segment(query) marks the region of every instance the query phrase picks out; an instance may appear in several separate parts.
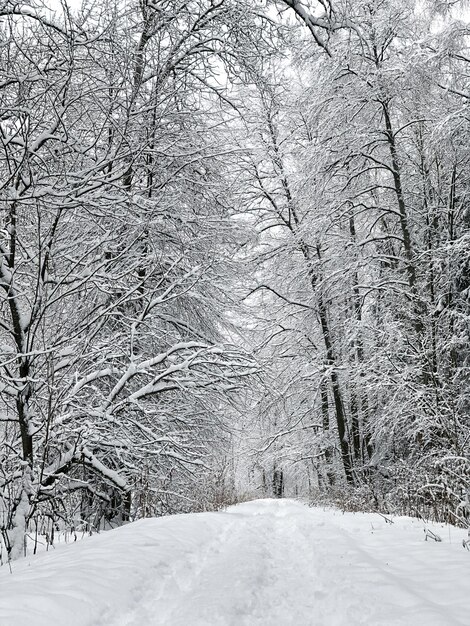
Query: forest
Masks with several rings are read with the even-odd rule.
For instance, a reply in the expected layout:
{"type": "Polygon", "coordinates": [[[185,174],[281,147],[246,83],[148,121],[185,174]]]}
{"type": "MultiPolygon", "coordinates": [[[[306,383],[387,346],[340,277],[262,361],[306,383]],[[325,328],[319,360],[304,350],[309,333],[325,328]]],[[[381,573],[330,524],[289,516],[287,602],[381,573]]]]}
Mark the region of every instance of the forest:
{"type": "Polygon", "coordinates": [[[85,0],[82,4],[0,1],[0,563],[22,556],[27,542],[39,538],[53,544],[56,532],[94,532],[144,517],[209,510],[252,497],[289,496],[337,504],[345,509],[405,514],[468,527],[470,512],[470,27],[464,2],[441,0],[85,0]]]}

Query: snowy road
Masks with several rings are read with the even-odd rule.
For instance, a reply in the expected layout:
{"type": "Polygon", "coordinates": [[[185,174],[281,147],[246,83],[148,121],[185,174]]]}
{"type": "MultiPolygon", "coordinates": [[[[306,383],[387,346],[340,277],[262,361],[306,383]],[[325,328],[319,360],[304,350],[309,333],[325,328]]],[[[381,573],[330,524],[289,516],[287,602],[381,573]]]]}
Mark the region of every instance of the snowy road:
{"type": "Polygon", "coordinates": [[[372,626],[445,626],[470,624],[470,553],[462,549],[461,542],[466,532],[452,527],[432,527],[443,539],[442,543],[425,542],[422,522],[399,517],[392,526],[376,514],[349,514],[307,507],[291,500],[259,500],[230,508],[227,512],[179,516],[155,520],[144,520],[15,564],[13,576],[4,567],[0,572],[0,626],[348,626],[366,624],[372,626]]]}

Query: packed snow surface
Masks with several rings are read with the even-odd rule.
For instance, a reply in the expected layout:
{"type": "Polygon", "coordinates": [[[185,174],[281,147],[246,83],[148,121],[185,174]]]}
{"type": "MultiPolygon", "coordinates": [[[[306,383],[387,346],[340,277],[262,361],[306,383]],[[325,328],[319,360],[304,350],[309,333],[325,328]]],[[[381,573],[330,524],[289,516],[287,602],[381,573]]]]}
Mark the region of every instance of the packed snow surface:
{"type": "Polygon", "coordinates": [[[431,526],[441,537],[443,542],[425,541],[423,521],[395,517],[393,525],[377,514],[343,514],[339,511],[310,508],[293,500],[259,500],[232,507],[223,512],[194,514],[143,520],[13,564],[13,575],[6,566],[0,570],[0,626],[288,626],[346,626],[366,624],[370,626],[445,626],[470,624],[470,553],[461,547],[467,532],[448,526],[431,526]]]}

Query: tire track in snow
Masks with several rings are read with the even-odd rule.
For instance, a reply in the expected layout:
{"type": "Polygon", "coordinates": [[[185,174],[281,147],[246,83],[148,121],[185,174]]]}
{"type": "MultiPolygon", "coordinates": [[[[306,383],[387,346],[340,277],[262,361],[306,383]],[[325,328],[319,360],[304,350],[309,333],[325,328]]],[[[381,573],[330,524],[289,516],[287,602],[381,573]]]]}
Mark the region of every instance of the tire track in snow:
{"type": "Polygon", "coordinates": [[[167,623],[168,615],[174,602],[178,603],[180,598],[186,597],[204,569],[209,567],[215,555],[219,552],[220,548],[232,531],[235,520],[226,520],[220,512],[212,514],[204,514],[204,521],[201,516],[201,524],[206,526],[204,536],[205,540],[201,542],[200,538],[192,536],[190,531],[186,537],[184,531],[192,530],[183,528],[182,536],[178,537],[172,552],[178,556],[175,561],[164,557],[161,562],[157,561],[150,571],[146,575],[133,590],[134,601],[130,609],[124,614],[108,621],[107,615],[102,615],[96,626],[159,626],[167,623]]]}

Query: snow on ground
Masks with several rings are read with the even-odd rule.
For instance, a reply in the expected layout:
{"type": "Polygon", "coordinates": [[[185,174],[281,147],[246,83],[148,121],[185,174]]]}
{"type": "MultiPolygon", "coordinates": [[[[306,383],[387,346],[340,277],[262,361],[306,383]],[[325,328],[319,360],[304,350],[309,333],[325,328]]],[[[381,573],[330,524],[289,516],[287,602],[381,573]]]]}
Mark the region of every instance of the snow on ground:
{"type": "Polygon", "coordinates": [[[470,553],[462,548],[462,539],[466,539],[466,531],[447,526],[431,526],[442,538],[442,542],[424,541],[423,523],[409,518],[395,518],[393,525],[377,514],[343,514],[339,511],[310,508],[293,500],[258,500],[229,508],[226,512],[196,514],[143,520],[13,564],[13,574],[4,566],[0,571],[0,626],[354,626],[449,626],[470,624],[470,553]]]}

